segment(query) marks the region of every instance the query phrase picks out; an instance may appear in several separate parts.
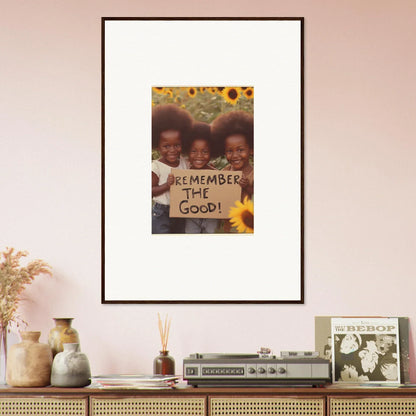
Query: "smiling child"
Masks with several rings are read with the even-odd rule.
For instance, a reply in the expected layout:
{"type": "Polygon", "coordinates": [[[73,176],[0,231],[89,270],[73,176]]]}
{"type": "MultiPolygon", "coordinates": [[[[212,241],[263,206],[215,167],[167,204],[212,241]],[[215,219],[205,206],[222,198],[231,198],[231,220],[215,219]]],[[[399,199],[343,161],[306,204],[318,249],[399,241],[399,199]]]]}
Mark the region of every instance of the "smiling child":
{"type": "MultiPolygon", "coordinates": [[[[190,169],[199,169],[217,170],[210,162],[212,157],[217,156],[213,154],[211,135],[211,129],[209,124],[201,122],[195,122],[189,135],[189,140],[186,142],[185,151],[188,155],[188,159],[190,164],[190,169]]],[[[187,218],[185,221],[185,233],[192,234],[199,234],[214,233],[218,225],[218,220],[211,218],[187,218]]]]}
{"type": "Polygon", "coordinates": [[[245,198],[252,199],[254,190],[254,169],[250,161],[253,155],[253,115],[244,111],[232,111],[216,117],[212,125],[212,135],[220,150],[226,157],[229,164],[222,170],[238,171],[242,171],[242,177],[239,183],[242,189],[241,198],[243,202],[245,198]]]}
{"type": "Polygon", "coordinates": [[[154,107],[152,114],[152,148],[158,150],[160,158],[152,161],[152,196],[153,200],[152,215],[152,233],[156,234],[171,233],[184,233],[184,220],[180,218],[173,218],[169,217],[170,200],[170,188],[174,181],[174,177],[170,170],[173,168],[186,169],[187,165],[185,159],[181,156],[183,142],[187,136],[192,126],[193,121],[191,115],[185,110],[180,108],[173,104],[167,104],[154,107]]]}

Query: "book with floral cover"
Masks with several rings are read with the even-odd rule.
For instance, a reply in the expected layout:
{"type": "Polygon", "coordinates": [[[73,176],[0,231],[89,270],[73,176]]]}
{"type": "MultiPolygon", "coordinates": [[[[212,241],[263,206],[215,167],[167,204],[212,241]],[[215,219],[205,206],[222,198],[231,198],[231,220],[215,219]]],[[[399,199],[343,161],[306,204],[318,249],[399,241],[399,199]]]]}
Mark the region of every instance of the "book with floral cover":
{"type": "Polygon", "coordinates": [[[399,327],[397,318],[332,318],[331,323],[332,349],[332,370],[334,383],[342,382],[375,383],[400,383],[399,327]]]}
{"type": "Polygon", "coordinates": [[[321,357],[332,360],[333,373],[332,377],[334,383],[358,383],[383,384],[401,383],[405,384],[409,383],[409,323],[407,317],[392,318],[386,317],[344,317],[316,316],[315,321],[315,348],[319,353],[321,357]],[[352,351],[346,353],[348,344],[352,351]],[[341,343],[345,337],[345,340],[341,351],[341,343]]]}

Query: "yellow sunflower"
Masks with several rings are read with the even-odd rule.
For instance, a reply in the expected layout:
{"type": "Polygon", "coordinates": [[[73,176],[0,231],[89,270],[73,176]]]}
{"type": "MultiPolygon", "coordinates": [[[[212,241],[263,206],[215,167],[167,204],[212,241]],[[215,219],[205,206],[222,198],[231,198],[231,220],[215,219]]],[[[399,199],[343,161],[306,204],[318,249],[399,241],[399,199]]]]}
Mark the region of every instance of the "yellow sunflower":
{"type": "Polygon", "coordinates": [[[155,87],[151,88],[157,93],[161,94],[165,94],[165,88],[163,87],[155,87]]]}
{"type": "Polygon", "coordinates": [[[217,90],[217,88],[215,87],[208,87],[207,90],[212,94],[216,94],[217,90]]]}
{"type": "Polygon", "coordinates": [[[235,206],[231,207],[229,212],[230,222],[236,228],[239,233],[254,233],[254,205],[252,200],[250,200],[246,197],[243,202],[237,201],[235,206]]]}
{"type": "Polygon", "coordinates": [[[244,96],[249,99],[253,99],[254,95],[254,89],[251,87],[247,87],[249,88],[245,88],[243,92],[244,96]]]}
{"type": "Polygon", "coordinates": [[[225,100],[229,103],[233,105],[235,105],[240,97],[241,91],[241,89],[240,88],[232,87],[227,87],[223,89],[222,94],[225,100]]]}
{"type": "Polygon", "coordinates": [[[196,88],[192,87],[191,87],[189,88],[188,89],[188,95],[192,98],[194,98],[196,96],[197,92],[196,88]]]}
{"type": "Polygon", "coordinates": [[[204,93],[207,88],[205,87],[200,87],[199,89],[201,93],[204,93]]]}

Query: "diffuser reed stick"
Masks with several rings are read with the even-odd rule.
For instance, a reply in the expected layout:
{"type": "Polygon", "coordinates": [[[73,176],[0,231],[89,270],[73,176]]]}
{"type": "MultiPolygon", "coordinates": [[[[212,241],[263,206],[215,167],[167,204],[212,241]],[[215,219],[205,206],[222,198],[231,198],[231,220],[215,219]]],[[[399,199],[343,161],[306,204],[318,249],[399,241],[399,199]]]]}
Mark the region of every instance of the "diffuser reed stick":
{"type": "Polygon", "coordinates": [[[159,355],[154,359],[153,364],[154,375],[175,375],[175,363],[174,358],[169,355],[167,350],[171,320],[169,319],[167,314],[163,322],[158,312],[158,325],[161,341],[162,347],[159,355]]]}
{"type": "Polygon", "coordinates": [[[170,318],[168,322],[168,316],[166,315],[164,323],[162,321],[159,312],[158,315],[158,323],[160,335],[161,339],[162,349],[163,352],[167,351],[168,340],[169,336],[170,327],[171,323],[171,319],[170,318]]]}

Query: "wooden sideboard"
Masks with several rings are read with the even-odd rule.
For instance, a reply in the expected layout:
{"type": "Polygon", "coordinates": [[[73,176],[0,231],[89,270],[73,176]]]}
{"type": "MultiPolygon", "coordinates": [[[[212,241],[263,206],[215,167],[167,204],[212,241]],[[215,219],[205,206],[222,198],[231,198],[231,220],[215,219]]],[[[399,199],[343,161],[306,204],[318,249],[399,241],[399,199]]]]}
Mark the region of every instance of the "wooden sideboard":
{"type": "Polygon", "coordinates": [[[321,388],[308,387],[302,388],[290,388],[286,387],[270,388],[199,388],[189,387],[165,390],[110,390],[87,388],[18,388],[0,387],[0,416],[7,416],[387,416],[416,415],[416,387],[396,388],[341,388],[328,386],[321,388]]]}

